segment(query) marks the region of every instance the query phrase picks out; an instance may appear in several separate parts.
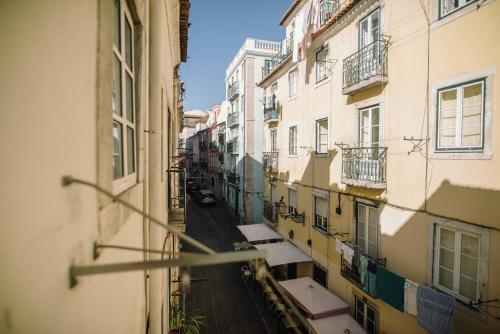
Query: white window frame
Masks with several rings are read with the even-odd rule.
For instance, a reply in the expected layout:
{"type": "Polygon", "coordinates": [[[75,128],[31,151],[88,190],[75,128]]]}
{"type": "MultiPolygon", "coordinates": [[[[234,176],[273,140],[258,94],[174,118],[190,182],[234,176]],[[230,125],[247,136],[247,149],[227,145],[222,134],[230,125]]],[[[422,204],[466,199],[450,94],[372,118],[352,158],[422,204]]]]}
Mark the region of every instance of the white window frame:
{"type": "Polygon", "coordinates": [[[364,299],[354,294],[354,318],[358,324],[360,324],[368,333],[368,321],[370,321],[368,318],[368,308],[372,310],[374,313],[374,318],[373,322],[374,326],[374,330],[373,333],[377,333],[378,327],[378,313],[376,309],[368,304],[364,299]],[[358,320],[357,318],[358,314],[358,311],[362,311],[359,313],[362,313],[363,317],[363,321],[362,325],[358,320]],[[363,310],[358,310],[358,301],[362,303],[363,305],[363,310]]]}
{"type": "Polygon", "coordinates": [[[477,298],[481,298],[481,293],[480,289],[481,281],[480,273],[482,247],[484,247],[481,243],[481,235],[448,226],[438,224],[436,226],[434,242],[435,242],[434,249],[433,286],[437,287],[438,289],[456,297],[457,298],[467,303],[471,301],[474,302],[477,300],[472,300],[465,296],[461,295],[459,291],[460,281],[460,275],[461,245],[462,235],[466,235],[474,237],[478,239],[478,258],[477,279],[476,294],[477,298]],[[455,233],[454,257],[453,286],[453,291],[439,283],[440,255],[440,235],[442,230],[448,230],[455,233]]]}
{"type": "Polygon", "coordinates": [[[447,0],[439,0],[439,19],[441,19],[449,15],[458,11],[463,8],[468,6],[468,5],[472,4],[478,0],[452,0],[458,2],[458,6],[457,7],[447,11],[446,8],[446,4],[447,0]]]}
{"type": "Polygon", "coordinates": [[[313,211],[314,227],[323,233],[328,233],[329,229],[329,197],[319,196],[317,194],[313,194],[313,211]],[[320,200],[326,201],[326,217],[321,215],[317,213],[317,202],[318,198],[320,200]]]}
{"type": "Polygon", "coordinates": [[[277,129],[272,129],[270,132],[270,152],[278,152],[277,135],[277,129]]]}
{"type": "Polygon", "coordinates": [[[299,75],[298,68],[296,68],[289,72],[289,97],[290,99],[295,97],[298,96],[298,77],[299,75]]]}
{"type": "Polygon", "coordinates": [[[288,195],[288,213],[291,214],[298,214],[298,200],[297,196],[298,194],[297,190],[289,187],[288,190],[287,197],[288,195]],[[290,193],[293,192],[295,193],[295,206],[293,206],[291,202],[291,198],[290,193]]]}
{"type": "Polygon", "coordinates": [[[298,143],[297,136],[298,134],[297,125],[294,125],[289,127],[289,137],[288,148],[288,152],[290,156],[295,156],[298,154],[297,151],[297,141],[298,143]]]}
{"type": "Polygon", "coordinates": [[[479,79],[442,88],[437,90],[436,130],[435,149],[438,152],[453,152],[482,151],[484,147],[485,119],[486,82],[486,78],[479,79]],[[463,104],[463,94],[464,88],[478,84],[479,82],[481,84],[482,92],[481,120],[480,129],[481,129],[480,136],[481,141],[479,146],[464,146],[461,144],[462,136],[462,126],[463,104]],[[441,112],[441,95],[446,92],[456,90],[456,108],[455,115],[456,119],[455,130],[455,147],[440,147],[440,133],[442,129],[439,123],[441,112]]]}
{"type": "Polygon", "coordinates": [[[382,115],[381,108],[380,104],[373,105],[361,108],[358,111],[358,141],[359,147],[377,147],[381,146],[382,142],[382,115]],[[362,113],[368,110],[369,115],[368,120],[369,125],[362,126],[362,113]],[[362,133],[366,128],[367,132],[368,130],[370,141],[368,146],[366,142],[362,142],[362,133]],[[373,124],[373,113],[374,109],[378,109],[378,113],[379,123],[376,125],[373,124]],[[374,142],[373,140],[373,129],[375,126],[378,127],[378,141],[374,142]]]}
{"type": "Polygon", "coordinates": [[[135,84],[134,61],[135,56],[134,33],[134,25],[131,14],[125,1],[121,0],[115,1],[120,4],[120,45],[116,46],[113,38],[113,59],[118,59],[120,63],[120,85],[121,93],[120,106],[121,110],[120,115],[112,111],[113,123],[121,124],[122,150],[123,176],[113,180],[113,193],[116,194],[121,192],[128,188],[132,185],[136,183],[137,179],[137,116],[135,110],[135,84]],[[127,74],[132,80],[132,99],[131,103],[132,113],[132,121],[127,119],[126,80],[127,74]],[[126,62],[125,39],[125,28],[127,22],[131,29],[131,69],[126,62]],[[128,165],[128,151],[129,145],[128,141],[127,128],[131,128],[133,132],[133,165],[134,171],[129,174],[128,165]]]}
{"type": "Polygon", "coordinates": [[[318,154],[324,154],[328,153],[328,149],[329,135],[329,129],[328,118],[324,118],[322,119],[316,120],[315,124],[316,142],[316,148],[315,152],[318,154]],[[326,133],[327,134],[319,132],[321,131],[321,126],[319,126],[323,123],[326,123],[326,133]],[[324,149],[321,148],[324,147],[324,149]]]}
{"type": "MultiPolygon", "coordinates": [[[[363,203],[357,201],[355,204],[356,217],[355,224],[355,244],[359,246],[364,250],[365,254],[376,260],[379,256],[379,241],[380,219],[380,213],[378,207],[374,205],[363,203]],[[370,208],[376,210],[376,241],[375,239],[376,254],[370,254],[369,251],[369,242],[370,244],[369,235],[370,208]],[[364,239],[364,244],[360,246],[359,239],[360,208],[366,209],[366,215],[367,219],[366,222],[362,222],[365,224],[365,232],[362,236],[362,239],[364,239]]],[[[370,242],[373,243],[373,240],[370,242]]]]}
{"type": "Polygon", "coordinates": [[[316,78],[314,82],[319,83],[325,80],[329,77],[328,68],[327,63],[328,65],[328,61],[327,61],[329,53],[328,45],[324,45],[316,52],[315,59],[315,74],[316,78]]]}

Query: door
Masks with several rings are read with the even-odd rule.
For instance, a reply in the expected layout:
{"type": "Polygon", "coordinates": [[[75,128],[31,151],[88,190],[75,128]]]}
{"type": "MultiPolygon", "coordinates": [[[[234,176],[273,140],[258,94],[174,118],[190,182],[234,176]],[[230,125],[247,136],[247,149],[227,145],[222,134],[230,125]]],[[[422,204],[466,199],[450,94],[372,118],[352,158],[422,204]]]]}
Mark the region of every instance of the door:
{"type": "Polygon", "coordinates": [[[272,207],[272,211],[273,223],[276,222],[277,212],[277,208],[275,205],[276,202],[278,202],[277,195],[276,185],[272,184],[270,186],[270,190],[271,196],[270,200],[272,207]]]}
{"type": "Polygon", "coordinates": [[[379,105],[370,107],[359,110],[359,146],[360,148],[356,155],[355,161],[359,178],[362,180],[371,181],[375,181],[379,180],[381,163],[380,165],[379,155],[382,153],[380,148],[381,140],[381,128],[380,109],[379,105]]]}
{"type": "Polygon", "coordinates": [[[359,62],[358,66],[359,70],[359,79],[360,81],[370,77],[376,74],[380,63],[380,44],[376,43],[380,38],[380,10],[377,9],[361,20],[359,24],[359,62]]]}

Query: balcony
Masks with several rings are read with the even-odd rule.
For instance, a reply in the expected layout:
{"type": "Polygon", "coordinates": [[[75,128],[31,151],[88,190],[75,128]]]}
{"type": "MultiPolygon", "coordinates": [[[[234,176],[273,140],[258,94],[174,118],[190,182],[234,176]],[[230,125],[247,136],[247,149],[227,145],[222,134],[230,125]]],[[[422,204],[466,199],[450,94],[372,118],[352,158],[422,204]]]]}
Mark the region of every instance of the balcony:
{"type": "Polygon", "coordinates": [[[231,127],[235,125],[238,125],[239,121],[239,114],[238,112],[234,112],[230,114],[228,114],[227,119],[227,124],[230,128],[231,127]]]}
{"type": "Polygon", "coordinates": [[[292,51],[293,41],[293,35],[291,35],[290,38],[286,39],[283,43],[284,47],[282,46],[280,50],[275,54],[271,60],[265,62],[265,66],[263,67],[262,68],[262,79],[266,78],[270,73],[290,55],[292,51]]]}
{"type": "Polygon", "coordinates": [[[217,141],[211,141],[209,144],[209,148],[212,150],[217,150],[218,148],[218,146],[217,141]]]}
{"type": "Polygon", "coordinates": [[[236,172],[235,170],[231,170],[233,171],[229,171],[229,173],[227,175],[227,182],[235,185],[239,185],[239,176],[236,172]]]}
{"type": "Polygon", "coordinates": [[[386,171],[387,149],[386,147],[361,147],[357,148],[342,148],[342,173],[341,182],[348,185],[379,189],[386,189],[386,171]]]}
{"type": "Polygon", "coordinates": [[[331,18],[339,9],[339,4],[340,0],[322,0],[320,3],[320,26],[324,26],[322,25],[331,18]]]}
{"type": "Polygon", "coordinates": [[[263,155],[263,167],[266,172],[269,173],[277,172],[278,170],[278,152],[264,152],[263,155]]]}
{"type": "Polygon", "coordinates": [[[357,52],[348,57],[343,60],[343,89],[342,93],[345,95],[353,95],[361,91],[376,85],[381,85],[388,82],[387,59],[388,40],[378,40],[364,47],[357,52]]]}
{"type": "Polygon", "coordinates": [[[230,154],[238,154],[238,149],[239,147],[237,139],[235,141],[233,138],[233,140],[227,143],[227,153],[230,154]]]}
{"type": "Polygon", "coordinates": [[[227,92],[227,100],[231,101],[235,99],[239,94],[239,82],[237,81],[233,83],[228,85],[227,92]]]}
{"type": "Polygon", "coordinates": [[[274,95],[268,98],[267,99],[264,108],[264,123],[271,123],[276,122],[280,119],[279,118],[277,110],[277,104],[275,95],[273,94],[274,95]]]}
{"type": "Polygon", "coordinates": [[[278,222],[278,213],[277,209],[270,201],[266,200],[264,202],[264,216],[267,220],[273,224],[277,224],[278,222]]]}

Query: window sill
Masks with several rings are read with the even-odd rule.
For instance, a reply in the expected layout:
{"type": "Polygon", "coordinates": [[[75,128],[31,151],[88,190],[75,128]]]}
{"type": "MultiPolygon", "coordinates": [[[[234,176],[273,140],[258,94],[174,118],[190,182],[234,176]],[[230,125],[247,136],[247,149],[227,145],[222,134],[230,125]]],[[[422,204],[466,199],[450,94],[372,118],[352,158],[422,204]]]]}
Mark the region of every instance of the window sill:
{"type": "Polygon", "coordinates": [[[314,152],[314,156],[317,158],[321,158],[326,159],[324,158],[329,158],[329,153],[327,152],[324,153],[320,152],[314,152]]]}
{"type": "MultiPolygon", "coordinates": [[[[435,29],[447,24],[477,9],[477,1],[472,2],[444,16],[440,17],[438,16],[439,10],[439,0],[436,0],[435,10],[435,14],[431,28],[435,29]]],[[[481,4],[481,8],[482,7],[488,4],[494,0],[488,0],[481,4]]]]}
{"type": "Polygon", "coordinates": [[[331,76],[328,76],[323,79],[319,81],[315,82],[314,86],[312,87],[315,89],[320,87],[330,82],[331,80],[331,76]]]}
{"type": "Polygon", "coordinates": [[[136,177],[136,173],[133,173],[133,174],[123,177],[119,179],[113,180],[112,191],[113,195],[118,195],[124,192],[134,186],[137,182],[136,177]]]}
{"type": "Polygon", "coordinates": [[[289,103],[290,102],[298,98],[300,96],[298,94],[294,96],[288,98],[289,103]]]}
{"type": "Polygon", "coordinates": [[[312,226],[314,230],[317,230],[315,231],[326,237],[328,236],[328,232],[320,228],[315,225],[312,226]]]}
{"type": "Polygon", "coordinates": [[[443,150],[435,150],[430,154],[430,158],[438,160],[488,160],[492,159],[492,154],[486,150],[451,150],[447,151],[443,150]]]}
{"type": "Polygon", "coordinates": [[[294,159],[299,157],[298,154],[288,154],[287,157],[290,158],[294,158],[294,159]]]}

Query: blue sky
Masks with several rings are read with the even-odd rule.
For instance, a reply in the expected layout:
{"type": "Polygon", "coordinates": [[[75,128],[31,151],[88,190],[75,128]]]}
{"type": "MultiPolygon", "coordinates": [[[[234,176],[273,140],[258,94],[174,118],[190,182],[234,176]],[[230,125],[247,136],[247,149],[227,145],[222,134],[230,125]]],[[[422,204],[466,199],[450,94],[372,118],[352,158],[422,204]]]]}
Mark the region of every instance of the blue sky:
{"type": "Polygon", "coordinates": [[[225,70],[247,37],[252,37],[278,41],[284,39],[284,28],[278,25],[280,19],[293,0],[191,0],[189,37],[188,46],[188,62],[181,65],[181,78],[185,81],[186,93],[186,99],[184,103],[184,110],[199,109],[205,110],[214,104],[222,102],[225,88],[224,82],[225,70]]]}

